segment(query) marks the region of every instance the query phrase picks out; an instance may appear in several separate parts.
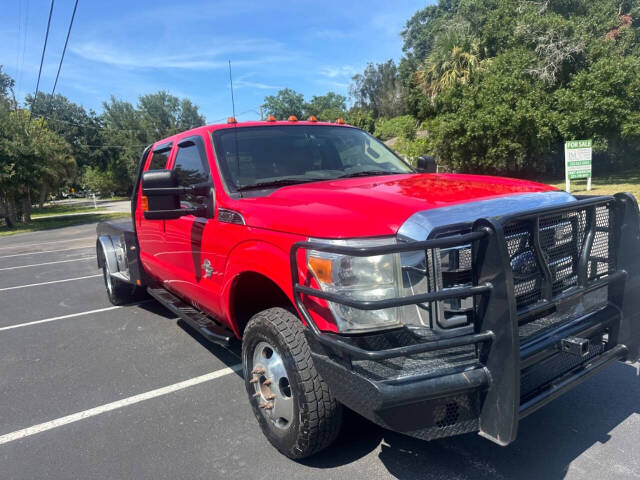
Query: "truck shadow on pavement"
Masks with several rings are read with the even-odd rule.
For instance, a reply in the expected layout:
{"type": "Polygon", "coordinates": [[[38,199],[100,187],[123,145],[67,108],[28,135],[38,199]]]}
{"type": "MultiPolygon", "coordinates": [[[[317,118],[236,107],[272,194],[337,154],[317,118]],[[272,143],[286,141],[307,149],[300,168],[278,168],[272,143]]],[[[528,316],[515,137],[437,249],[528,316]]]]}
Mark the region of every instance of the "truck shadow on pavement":
{"type": "MultiPolygon", "coordinates": [[[[234,366],[241,362],[241,350],[239,342],[233,343],[230,347],[225,347],[209,342],[182,320],[176,317],[176,315],[157,302],[144,296],[142,300],[150,300],[138,305],[137,308],[140,308],[173,321],[183,330],[205,349],[229,367],[234,366]]],[[[237,371],[234,373],[242,378],[242,371],[237,371]]]]}
{"type": "MultiPolygon", "coordinates": [[[[611,439],[610,432],[635,413],[640,413],[640,382],[633,367],[622,364],[616,364],[520,422],[518,440],[507,447],[501,447],[475,434],[470,434],[427,442],[385,430],[350,412],[344,429],[337,443],[330,449],[302,462],[309,467],[330,468],[354,462],[377,449],[379,459],[390,474],[401,480],[457,478],[487,478],[560,479],[566,476],[570,464],[593,446],[606,443],[611,439]]],[[[624,453],[618,450],[620,457],[611,458],[612,448],[607,449],[609,456],[600,453],[598,448],[579,468],[581,478],[602,478],[603,474],[618,478],[635,477],[639,473],[629,467],[633,450],[624,453]]],[[[627,434],[628,438],[624,442],[617,438],[616,442],[630,449],[640,450],[636,435],[627,434]]]]}

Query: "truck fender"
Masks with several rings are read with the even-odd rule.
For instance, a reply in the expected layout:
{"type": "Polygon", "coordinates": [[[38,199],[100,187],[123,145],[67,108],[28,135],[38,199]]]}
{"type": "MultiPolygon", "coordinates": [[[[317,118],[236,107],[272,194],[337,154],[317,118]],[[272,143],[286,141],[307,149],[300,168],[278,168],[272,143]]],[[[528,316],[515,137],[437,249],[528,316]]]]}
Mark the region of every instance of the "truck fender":
{"type": "Polygon", "coordinates": [[[98,237],[96,246],[97,250],[97,257],[98,267],[102,268],[105,261],[111,275],[125,281],[129,281],[129,275],[125,251],[125,247],[122,243],[120,236],[106,235],[102,235],[98,237]],[[100,254],[100,248],[102,252],[102,257],[100,254]]]}
{"type": "Polygon", "coordinates": [[[98,267],[102,268],[105,261],[110,272],[117,272],[118,270],[115,249],[111,237],[107,235],[103,235],[98,237],[96,246],[98,267]],[[101,249],[102,255],[99,254],[101,249]]]}
{"type": "Polygon", "coordinates": [[[229,254],[226,264],[225,279],[222,294],[225,313],[236,334],[240,334],[240,327],[237,323],[233,311],[234,289],[237,279],[244,273],[255,273],[265,277],[276,285],[286,296],[293,306],[293,300],[291,292],[291,277],[288,253],[280,247],[264,241],[250,240],[237,245],[229,254]]]}

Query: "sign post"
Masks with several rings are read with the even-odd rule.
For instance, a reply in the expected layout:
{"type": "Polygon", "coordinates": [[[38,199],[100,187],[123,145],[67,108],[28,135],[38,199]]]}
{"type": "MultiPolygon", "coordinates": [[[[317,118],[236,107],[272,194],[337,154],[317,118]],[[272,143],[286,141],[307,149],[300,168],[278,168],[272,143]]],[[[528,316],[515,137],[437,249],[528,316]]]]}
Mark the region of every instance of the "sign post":
{"type": "Polygon", "coordinates": [[[592,164],[592,139],[586,140],[573,140],[565,142],[565,179],[567,192],[570,192],[570,180],[587,178],[587,190],[591,190],[592,164]]]}

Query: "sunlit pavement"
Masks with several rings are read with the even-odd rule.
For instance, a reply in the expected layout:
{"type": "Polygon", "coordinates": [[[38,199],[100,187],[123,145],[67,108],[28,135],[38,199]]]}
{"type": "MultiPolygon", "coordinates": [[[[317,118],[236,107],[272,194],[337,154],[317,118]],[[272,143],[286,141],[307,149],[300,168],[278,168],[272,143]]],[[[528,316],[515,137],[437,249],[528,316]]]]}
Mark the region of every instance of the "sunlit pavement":
{"type": "Polygon", "coordinates": [[[115,309],[108,303],[95,261],[95,224],[0,238],[0,479],[285,479],[432,479],[520,478],[619,479],[640,477],[640,381],[633,367],[618,363],[521,422],[518,441],[504,449],[474,434],[431,442],[419,441],[383,430],[354,415],[349,416],[340,439],[332,448],[299,464],[280,455],[264,439],[248,405],[242,379],[234,369],[239,365],[238,352],[207,344],[154,301],[115,309]]]}

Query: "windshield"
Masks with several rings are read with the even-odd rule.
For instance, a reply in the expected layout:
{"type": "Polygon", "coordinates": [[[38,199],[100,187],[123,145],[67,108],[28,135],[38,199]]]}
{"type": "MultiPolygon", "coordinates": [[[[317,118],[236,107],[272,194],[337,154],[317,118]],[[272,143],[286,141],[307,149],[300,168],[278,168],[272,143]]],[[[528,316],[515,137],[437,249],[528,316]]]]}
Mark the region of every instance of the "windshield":
{"type": "Polygon", "coordinates": [[[409,166],[377,140],[363,131],[353,128],[333,126],[292,125],[288,126],[238,127],[215,131],[213,137],[219,164],[229,190],[236,191],[275,187],[308,182],[360,176],[408,173],[414,172],[409,166]]]}

